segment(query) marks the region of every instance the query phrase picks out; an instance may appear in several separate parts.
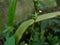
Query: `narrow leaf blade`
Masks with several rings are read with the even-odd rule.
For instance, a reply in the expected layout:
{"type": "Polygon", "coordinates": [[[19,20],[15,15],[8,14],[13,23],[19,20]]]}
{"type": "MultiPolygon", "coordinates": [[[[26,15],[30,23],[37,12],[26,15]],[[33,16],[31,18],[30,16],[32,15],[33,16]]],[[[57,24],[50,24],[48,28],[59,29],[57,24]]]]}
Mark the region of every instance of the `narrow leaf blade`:
{"type": "Polygon", "coordinates": [[[33,18],[32,20],[31,18],[30,20],[23,22],[19,27],[16,32],[14,36],[15,36],[16,42],[17,44],[21,38],[23,34],[29,26],[33,24],[34,22],[33,18]]]}
{"type": "Polygon", "coordinates": [[[9,26],[13,26],[14,22],[14,16],[16,7],[17,1],[18,0],[10,0],[10,3],[8,13],[8,24],[9,26]]]}

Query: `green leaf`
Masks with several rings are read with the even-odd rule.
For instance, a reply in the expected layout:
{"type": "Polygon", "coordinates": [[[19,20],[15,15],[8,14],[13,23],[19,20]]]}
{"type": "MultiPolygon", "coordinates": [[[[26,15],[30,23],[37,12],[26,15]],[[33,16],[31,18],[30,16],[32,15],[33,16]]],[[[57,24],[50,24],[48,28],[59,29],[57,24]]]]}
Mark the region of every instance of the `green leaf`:
{"type": "Polygon", "coordinates": [[[14,16],[16,7],[17,1],[18,0],[10,0],[10,3],[8,13],[8,24],[9,26],[13,26],[14,22],[14,16]]]}
{"type": "Polygon", "coordinates": [[[36,22],[38,22],[44,20],[55,17],[60,15],[60,11],[58,12],[56,12],[44,14],[37,17],[36,22]]]}
{"type": "Polygon", "coordinates": [[[16,42],[17,44],[21,38],[23,34],[29,26],[33,24],[35,22],[33,21],[35,20],[32,19],[28,20],[22,23],[18,28],[14,36],[15,36],[16,42]]]}
{"type": "Polygon", "coordinates": [[[12,35],[12,37],[8,38],[4,44],[5,45],[15,45],[15,39],[12,35]]]}
{"type": "Polygon", "coordinates": [[[40,1],[39,1],[42,6],[42,7],[46,9],[48,7],[44,2],[40,1]]]}
{"type": "Polygon", "coordinates": [[[60,32],[60,29],[58,28],[53,28],[54,33],[60,32]]]}
{"type": "Polygon", "coordinates": [[[39,0],[41,6],[45,9],[45,7],[51,8],[52,7],[56,7],[57,6],[56,1],[57,0],[39,0]]]}
{"type": "Polygon", "coordinates": [[[12,27],[6,27],[8,28],[4,30],[3,33],[7,33],[13,31],[14,28],[12,27]]]}
{"type": "Polygon", "coordinates": [[[13,32],[14,28],[12,27],[6,27],[8,28],[4,30],[3,33],[4,33],[6,38],[11,37],[9,36],[13,35],[13,32]]]}
{"type": "Polygon", "coordinates": [[[30,44],[32,45],[50,45],[46,42],[34,42],[32,43],[30,44]]]}

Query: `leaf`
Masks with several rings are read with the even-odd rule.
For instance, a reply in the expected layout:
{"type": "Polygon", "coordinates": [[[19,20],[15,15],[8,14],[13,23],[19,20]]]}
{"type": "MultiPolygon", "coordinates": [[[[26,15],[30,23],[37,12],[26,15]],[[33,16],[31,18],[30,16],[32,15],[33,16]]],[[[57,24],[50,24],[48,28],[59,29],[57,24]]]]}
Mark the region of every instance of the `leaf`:
{"type": "Polygon", "coordinates": [[[10,0],[10,3],[8,13],[8,24],[9,26],[13,26],[14,22],[14,16],[16,7],[17,1],[18,0],[10,0]]]}
{"type": "Polygon", "coordinates": [[[37,17],[36,22],[38,22],[44,20],[55,17],[60,15],[60,10],[59,12],[55,12],[46,14],[41,15],[37,17]]]}
{"type": "Polygon", "coordinates": [[[9,27],[3,31],[3,33],[7,33],[13,31],[14,28],[13,27],[9,27]]]}
{"type": "Polygon", "coordinates": [[[8,38],[4,44],[5,45],[15,45],[15,39],[12,35],[12,37],[8,38]]]}
{"type": "Polygon", "coordinates": [[[39,0],[41,6],[45,9],[46,7],[51,8],[52,7],[56,7],[57,6],[56,1],[57,0],[39,0]]]}
{"type": "Polygon", "coordinates": [[[58,28],[53,28],[54,33],[60,32],[60,29],[58,28]]]}
{"type": "Polygon", "coordinates": [[[20,25],[15,33],[15,36],[14,34],[16,41],[16,43],[18,43],[20,39],[21,39],[23,34],[29,26],[33,24],[35,22],[33,21],[35,20],[32,19],[28,20],[24,22],[20,25]]]}
{"type": "Polygon", "coordinates": [[[34,42],[32,43],[30,44],[32,45],[50,45],[46,42],[34,42]]]}
{"type": "Polygon", "coordinates": [[[8,28],[4,30],[3,33],[4,33],[6,38],[11,37],[9,36],[13,35],[13,32],[14,28],[12,27],[6,27],[8,28]]]}
{"type": "Polygon", "coordinates": [[[41,1],[39,1],[42,6],[42,7],[46,9],[48,6],[44,3],[41,1]]]}

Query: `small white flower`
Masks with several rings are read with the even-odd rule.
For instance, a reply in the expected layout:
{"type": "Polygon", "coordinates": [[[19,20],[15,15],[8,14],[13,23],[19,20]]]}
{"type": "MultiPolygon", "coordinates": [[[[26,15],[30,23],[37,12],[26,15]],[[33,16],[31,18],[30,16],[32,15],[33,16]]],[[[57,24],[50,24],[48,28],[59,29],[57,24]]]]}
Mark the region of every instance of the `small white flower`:
{"type": "Polygon", "coordinates": [[[24,44],[27,45],[27,43],[24,44]]]}
{"type": "Polygon", "coordinates": [[[42,10],[39,10],[40,13],[42,13],[42,10]]]}

